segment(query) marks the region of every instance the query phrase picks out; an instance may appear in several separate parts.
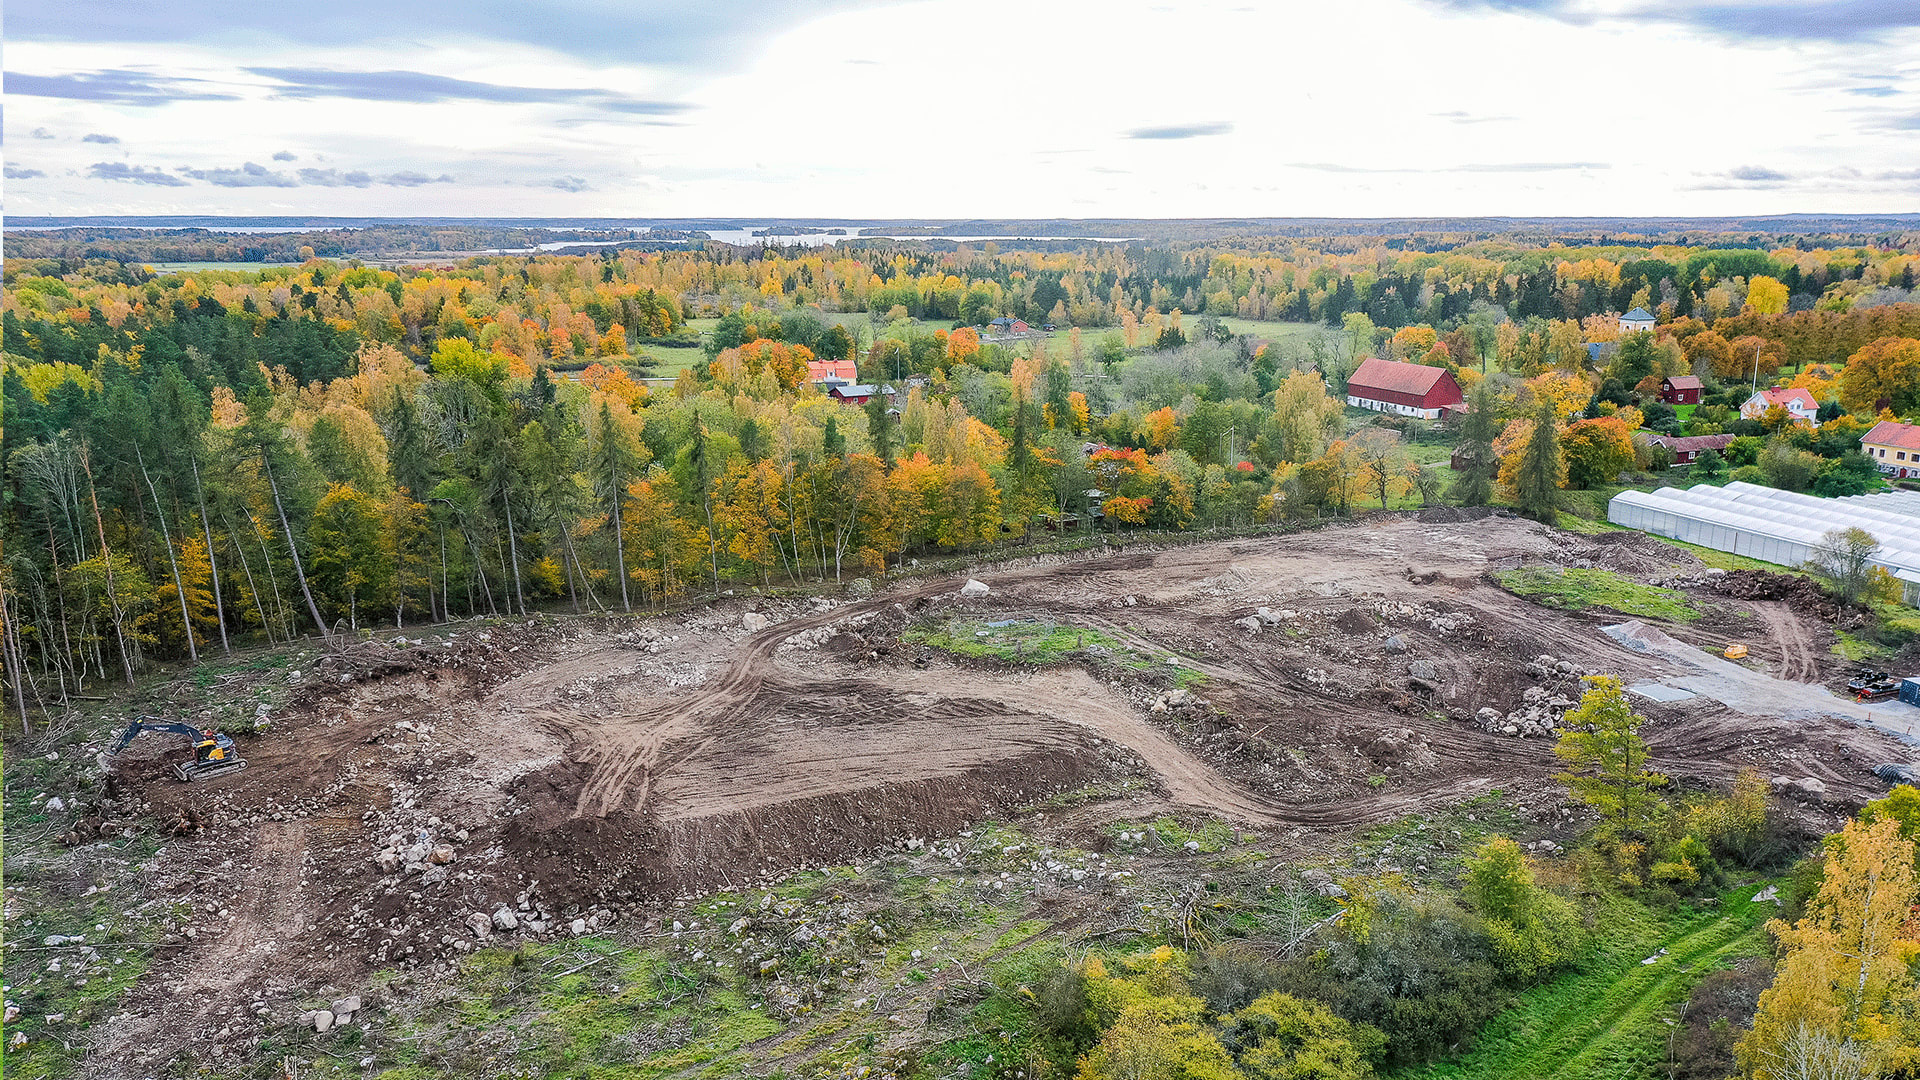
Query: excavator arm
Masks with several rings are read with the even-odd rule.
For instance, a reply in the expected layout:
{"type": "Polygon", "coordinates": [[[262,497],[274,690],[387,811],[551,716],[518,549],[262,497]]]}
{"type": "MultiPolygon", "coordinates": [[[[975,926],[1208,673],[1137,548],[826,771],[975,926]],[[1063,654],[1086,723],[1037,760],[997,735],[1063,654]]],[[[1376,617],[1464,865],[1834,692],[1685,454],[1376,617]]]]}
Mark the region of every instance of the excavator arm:
{"type": "Polygon", "coordinates": [[[192,760],[175,764],[172,770],[177,779],[195,781],[246,768],[246,762],[236,754],[233,740],[226,735],[183,722],[163,721],[142,717],[131,722],[111,752],[102,756],[102,763],[121,752],[143,732],[161,732],[185,735],[194,746],[195,754],[192,760]]]}
{"type": "Polygon", "coordinates": [[[116,755],[123,750],[140,734],[146,732],[167,732],[181,734],[198,743],[201,738],[201,729],[187,723],[152,720],[144,717],[135,720],[129,724],[110,754],[116,755]]]}

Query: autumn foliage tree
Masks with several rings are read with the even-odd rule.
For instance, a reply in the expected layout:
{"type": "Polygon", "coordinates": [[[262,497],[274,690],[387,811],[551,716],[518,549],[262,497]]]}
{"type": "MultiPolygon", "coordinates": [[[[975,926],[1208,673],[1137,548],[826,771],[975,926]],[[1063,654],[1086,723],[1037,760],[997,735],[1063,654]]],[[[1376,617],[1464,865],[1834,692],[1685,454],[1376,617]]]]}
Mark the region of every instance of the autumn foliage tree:
{"type": "Polygon", "coordinates": [[[1916,879],[1914,842],[1904,838],[1898,821],[1885,819],[1872,823],[1851,820],[1831,844],[1819,890],[1801,919],[1791,925],[1776,919],[1767,925],[1780,947],[1773,986],[1761,995],[1751,1031],[1738,1045],[1739,1060],[1756,1080],[1794,1080],[1808,1074],[1799,1067],[1813,1053],[1849,1064],[1849,1076],[1899,1075],[1920,1066],[1920,984],[1916,984],[1915,965],[1920,959],[1920,882],[1916,879]]]}
{"type": "Polygon", "coordinates": [[[1618,474],[1632,467],[1635,459],[1631,433],[1626,423],[1614,416],[1578,421],[1570,425],[1559,439],[1565,459],[1568,486],[1585,489],[1612,483],[1618,474]]]}
{"type": "Polygon", "coordinates": [[[1890,408],[1896,415],[1908,415],[1920,407],[1920,340],[1901,337],[1884,337],[1870,343],[1851,355],[1839,376],[1837,390],[1841,404],[1851,410],[1876,411],[1882,407],[1890,408]]]}

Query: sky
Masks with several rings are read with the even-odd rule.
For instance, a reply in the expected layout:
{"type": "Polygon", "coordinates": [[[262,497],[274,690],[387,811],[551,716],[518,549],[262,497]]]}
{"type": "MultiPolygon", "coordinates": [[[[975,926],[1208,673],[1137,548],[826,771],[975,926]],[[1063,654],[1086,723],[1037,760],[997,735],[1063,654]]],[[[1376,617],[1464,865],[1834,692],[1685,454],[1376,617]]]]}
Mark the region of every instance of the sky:
{"type": "Polygon", "coordinates": [[[1920,211],[1920,2],[1912,0],[1220,0],[1058,2],[1054,0],[737,0],[334,0],[322,5],[189,0],[10,0],[5,20],[5,209],[16,224],[39,214],[941,218],[1559,215],[1730,215],[1920,211]]]}

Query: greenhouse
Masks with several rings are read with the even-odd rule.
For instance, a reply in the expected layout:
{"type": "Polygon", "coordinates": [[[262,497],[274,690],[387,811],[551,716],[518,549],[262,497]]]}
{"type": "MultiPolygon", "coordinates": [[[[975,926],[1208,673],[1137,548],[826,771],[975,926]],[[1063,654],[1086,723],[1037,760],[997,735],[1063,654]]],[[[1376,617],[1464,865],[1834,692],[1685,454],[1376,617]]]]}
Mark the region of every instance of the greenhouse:
{"type": "Polygon", "coordinates": [[[1689,543],[1786,566],[1801,566],[1828,531],[1857,527],[1871,534],[1881,545],[1874,560],[1904,582],[1909,600],[1920,594],[1920,492],[1901,491],[1828,499],[1739,481],[1720,486],[1702,484],[1689,489],[1666,487],[1652,492],[1624,491],[1609,501],[1608,520],[1614,523],[1689,543]]]}

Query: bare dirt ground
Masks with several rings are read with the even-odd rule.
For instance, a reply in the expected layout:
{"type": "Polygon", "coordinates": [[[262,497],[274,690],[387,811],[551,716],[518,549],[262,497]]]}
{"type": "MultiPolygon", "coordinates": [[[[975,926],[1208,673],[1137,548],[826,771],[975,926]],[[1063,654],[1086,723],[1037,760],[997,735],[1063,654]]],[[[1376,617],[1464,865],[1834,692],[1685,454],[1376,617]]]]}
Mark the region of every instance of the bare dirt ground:
{"type": "MultiPolygon", "coordinates": [[[[1285,537],[1108,552],[977,570],[991,594],[961,599],[962,578],[909,579],[870,598],[843,602],[735,597],[693,614],[660,619],[536,620],[463,632],[449,642],[354,645],[302,671],[268,735],[246,741],[247,771],[198,785],[175,784],[165,771],[177,748],[138,745],[119,760],[102,812],[183,830],[151,886],[195,906],[201,935],[175,938],[97,1044],[94,1075],[132,1075],[187,1037],[243,1054],[288,1003],[384,969],[440,966],[484,941],[565,936],[641,915],[648,904],[860,857],[908,838],[940,837],[1069,791],[1112,790],[1068,815],[1079,829],[1159,811],[1214,815],[1269,833],[1349,829],[1500,789],[1553,795],[1551,740],[1490,733],[1474,718],[1559,694],[1576,698],[1586,670],[1654,681],[1677,673],[1673,661],[1624,647],[1600,630],[1621,615],[1544,609],[1499,589],[1488,571],[1525,565],[1601,566],[1638,578],[1700,565],[1678,549],[1635,535],[1586,538],[1500,517],[1454,524],[1389,519],[1285,537]],[[1077,627],[1116,643],[1050,666],[962,658],[902,641],[903,630],[1009,620],[1077,627]],[[1239,623],[1262,607],[1271,617],[1256,630],[1239,623]],[[744,630],[749,611],[772,625],[744,630]]],[[[1866,768],[1907,752],[1844,719],[1750,714],[1705,698],[1647,708],[1656,767],[1687,782],[1716,783],[1744,767],[1819,780],[1826,794],[1806,812],[1833,818],[1885,789],[1866,768]]],[[[1781,677],[1811,683],[1832,675],[1822,630],[1782,601],[1726,598],[1700,592],[1711,617],[1668,632],[1709,648],[1743,625],[1781,677]]]]}

